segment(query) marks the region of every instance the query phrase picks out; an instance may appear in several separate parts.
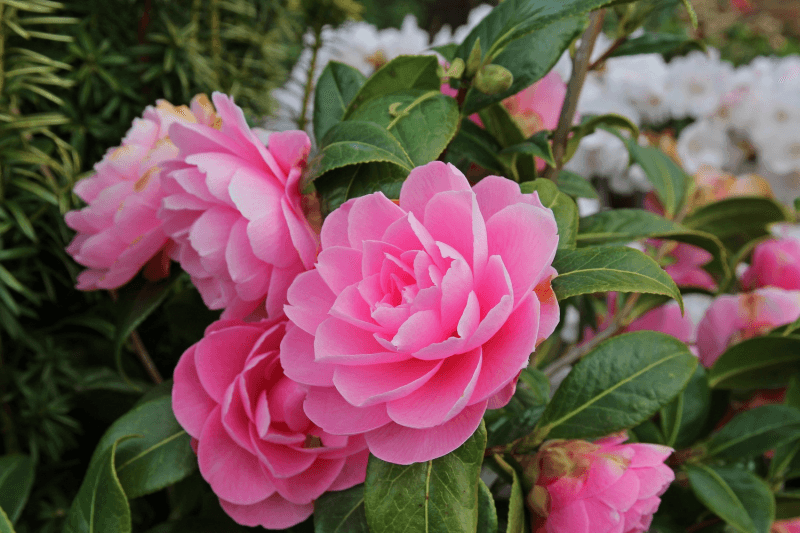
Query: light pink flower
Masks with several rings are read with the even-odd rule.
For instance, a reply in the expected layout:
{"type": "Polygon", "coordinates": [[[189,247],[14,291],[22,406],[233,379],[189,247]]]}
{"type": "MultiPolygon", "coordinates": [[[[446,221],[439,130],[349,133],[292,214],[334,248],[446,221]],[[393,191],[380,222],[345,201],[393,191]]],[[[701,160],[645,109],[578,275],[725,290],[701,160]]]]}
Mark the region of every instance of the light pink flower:
{"type": "Polygon", "coordinates": [[[193,440],[201,474],[218,497],[224,510],[238,523],[249,526],[259,525],[271,529],[283,529],[304,521],[313,511],[313,501],[326,491],[343,490],[364,481],[368,452],[362,436],[334,436],[322,430],[309,421],[302,409],[307,390],[285,376],[280,365],[279,346],[285,332],[286,319],[247,323],[225,319],[209,325],[204,337],[183,354],[175,370],[172,403],[176,418],[193,440]]]}
{"type": "MultiPolygon", "coordinates": [[[[695,336],[695,326],[688,313],[682,315],[679,302],[671,301],[667,303],[650,310],[637,318],[619,332],[621,333],[646,330],[660,332],[671,335],[684,343],[693,344],[695,336]]],[[[602,331],[608,328],[617,309],[617,293],[609,293],[607,297],[607,312],[604,316],[598,317],[597,331],[602,331]]],[[[584,331],[583,343],[595,336],[595,331],[587,327],[584,331]]]]}
{"type": "Polygon", "coordinates": [[[789,290],[800,290],[800,239],[792,238],[782,238],[780,239],[771,239],[757,245],[754,249],[750,266],[744,273],[741,279],[742,286],[746,289],[751,289],[769,286],[777,287],[789,290]]]}
{"type": "Polygon", "coordinates": [[[199,95],[192,100],[191,110],[185,106],[175,107],[164,100],[158,100],[156,107],[147,106],[142,117],[135,119],[120,146],[110,149],[102,160],[94,166],[95,174],[78,182],[73,191],[88,204],[84,209],[69,211],[65,217],[67,225],[78,232],[66,250],[79,263],[87,267],[78,277],[77,288],[81,290],[108,289],[118,288],[132,279],[140,269],[152,259],[157,263],[162,262],[159,252],[163,252],[169,241],[156,214],[163,196],[160,176],[162,163],[176,155],[178,151],[167,136],[169,126],[176,122],[209,124],[216,119],[213,108],[205,95],[199,95]]]}
{"type": "Polygon", "coordinates": [[[697,340],[700,362],[709,368],[723,352],[731,345],[746,339],[762,335],[775,328],[792,322],[800,316],[800,291],[790,291],[769,287],[750,292],[731,295],[722,295],[715,299],[698,325],[697,340]]]}
{"type": "Polygon", "coordinates": [[[163,184],[166,193],[159,216],[164,219],[164,229],[178,244],[174,257],[191,276],[208,308],[224,309],[223,318],[243,318],[252,313],[259,314],[265,301],[268,316],[277,318],[282,312],[287,288],[296,276],[313,265],[318,244],[316,236],[304,216],[299,182],[310,148],[309,137],[303,131],[291,131],[272,134],[266,148],[247,126],[242,110],[229,97],[215,92],[212,97],[221,121],[217,128],[199,124],[176,124],[170,128],[170,136],[180,152],[167,168],[163,184]]]}
{"type": "Polygon", "coordinates": [[[770,533],[800,533],[800,518],[793,518],[795,519],[783,520],[774,522],[771,527],[770,533]]]}
{"type": "Polygon", "coordinates": [[[310,419],[332,434],[365,434],[371,453],[384,460],[404,465],[446,455],[464,442],[476,430],[487,407],[502,407],[512,396],[518,375],[537,344],[553,332],[559,318],[558,305],[549,283],[556,273],[551,266],[558,240],[553,212],[543,207],[537,194],[522,194],[516,182],[490,175],[473,188],[455,167],[436,161],[413,170],[402,187],[398,206],[380,192],[348,201],[326,218],[322,230],[322,247],[315,270],[300,274],[289,290],[286,312],[295,327],[289,329],[282,345],[282,362],[288,377],[312,386],[304,407],[310,419]]]}
{"type": "Polygon", "coordinates": [[[694,287],[712,291],[716,290],[717,284],[713,277],[702,267],[713,259],[712,254],[702,248],[684,243],[672,242],[649,238],[646,242],[657,249],[664,245],[669,247],[662,260],[662,264],[664,269],[680,287],[694,287]]]}
{"type": "Polygon", "coordinates": [[[558,440],[545,442],[536,455],[535,463],[538,473],[533,490],[529,493],[528,503],[533,511],[534,524],[532,530],[536,533],[637,533],[647,531],[660,502],[660,497],[674,479],[674,473],[664,462],[673,450],[669,447],[652,444],[622,444],[628,437],[623,433],[598,440],[592,443],[578,440],[558,440]]]}

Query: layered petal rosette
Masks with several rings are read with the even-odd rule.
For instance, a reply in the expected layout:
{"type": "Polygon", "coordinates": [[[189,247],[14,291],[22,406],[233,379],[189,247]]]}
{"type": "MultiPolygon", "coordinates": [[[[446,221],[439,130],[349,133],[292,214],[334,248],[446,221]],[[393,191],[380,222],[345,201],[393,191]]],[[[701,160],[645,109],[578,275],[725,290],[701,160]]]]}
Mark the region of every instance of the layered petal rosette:
{"type": "Polygon", "coordinates": [[[284,319],[245,323],[237,320],[221,320],[209,326],[203,339],[188,349],[182,356],[175,370],[172,397],[173,407],[177,420],[192,437],[202,475],[219,498],[223,509],[238,523],[249,526],[259,525],[271,529],[283,529],[303,521],[313,513],[313,501],[326,491],[343,490],[364,481],[368,456],[363,436],[334,436],[314,425],[302,411],[307,389],[285,376],[280,366],[279,349],[287,324],[284,319]]]}
{"type": "Polygon", "coordinates": [[[179,153],[168,137],[169,126],[177,122],[189,124],[212,124],[216,119],[213,108],[205,95],[199,95],[192,100],[191,109],[185,106],[175,107],[165,100],[159,100],[156,106],[147,106],[141,118],[136,118],[119,147],[112,148],[94,168],[95,174],[78,182],[74,188],[75,194],[88,204],[84,209],[69,211],[65,217],[67,225],[78,232],[67,248],[67,252],[79,263],[87,267],[78,277],[77,288],[81,290],[108,289],[118,288],[132,279],[138,271],[152,260],[152,267],[145,270],[151,279],[163,276],[169,260],[164,252],[169,240],[162,227],[162,222],[156,216],[163,194],[161,184],[162,164],[179,153]]]}
{"type": "Polygon", "coordinates": [[[762,335],[779,326],[791,323],[800,317],[800,291],[791,291],[770,287],[733,295],[721,295],[715,299],[698,325],[697,336],[697,345],[700,361],[705,367],[710,367],[729,346],[743,340],[762,335]]]}
{"type": "Polygon", "coordinates": [[[159,214],[164,220],[164,228],[177,244],[174,257],[191,276],[208,308],[224,309],[223,318],[243,318],[254,312],[258,314],[265,301],[268,316],[277,318],[282,312],[287,288],[298,274],[313,266],[319,240],[305,218],[299,183],[310,149],[310,140],[302,130],[271,134],[267,148],[257,138],[247,125],[242,111],[231,98],[215,92],[212,99],[221,120],[216,128],[200,124],[176,124],[170,130],[170,136],[179,150],[178,158],[169,165],[163,184],[166,194],[159,214]]]}
{"type": "Polygon", "coordinates": [[[487,407],[502,407],[513,393],[517,376],[537,344],[552,333],[559,319],[558,306],[549,281],[557,274],[551,265],[559,237],[552,212],[542,206],[537,194],[522,194],[516,182],[490,175],[473,188],[454,166],[435,161],[413,170],[402,187],[398,204],[377,193],[350,200],[328,216],[321,230],[322,247],[314,270],[301,274],[289,288],[286,312],[293,324],[282,343],[282,363],[288,377],[312,386],[304,407],[310,419],[330,433],[350,435],[364,433],[371,452],[381,459],[400,465],[437,458],[457,448],[476,430],[487,407]]]}
{"type": "Polygon", "coordinates": [[[535,475],[534,486],[528,497],[528,503],[533,512],[533,531],[537,533],[640,533],[648,530],[654,514],[660,505],[660,497],[674,479],[674,472],[664,463],[673,450],[669,447],[652,444],[623,444],[628,437],[623,433],[591,442],[576,440],[560,440],[545,442],[535,457],[532,470],[535,475]]]}

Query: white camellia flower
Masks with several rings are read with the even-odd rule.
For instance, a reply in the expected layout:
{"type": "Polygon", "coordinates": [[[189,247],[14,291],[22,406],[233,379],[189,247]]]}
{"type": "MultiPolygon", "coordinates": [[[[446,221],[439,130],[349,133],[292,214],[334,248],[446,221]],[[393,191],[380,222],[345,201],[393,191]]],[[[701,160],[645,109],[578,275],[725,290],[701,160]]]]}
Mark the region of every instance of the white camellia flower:
{"type": "Polygon", "coordinates": [[[606,61],[605,81],[610,94],[618,95],[639,112],[643,122],[650,124],[660,124],[669,119],[670,109],[667,91],[667,82],[668,72],[667,65],[660,54],[644,54],[640,55],[611,58],[606,61]]]}
{"type": "Polygon", "coordinates": [[[750,132],[753,141],[760,149],[764,150],[771,144],[784,142],[777,137],[783,137],[785,133],[791,134],[791,130],[797,131],[800,127],[800,90],[792,90],[785,85],[773,84],[772,90],[761,99],[755,122],[750,132]]]}
{"type": "Polygon", "coordinates": [[[779,126],[775,125],[771,131],[770,138],[759,144],[759,157],[768,170],[780,174],[785,174],[793,172],[800,172],[800,128],[797,120],[779,126]]]}
{"type": "Polygon", "coordinates": [[[614,135],[604,130],[597,130],[596,132],[586,136],[581,141],[576,152],[564,168],[588,178],[593,177],[604,177],[609,178],[624,173],[629,163],[629,157],[627,149],[622,141],[614,135]]]}
{"type": "Polygon", "coordinates": [[[704,119],[685,127],[678,138],[677,151],[682,161],[684,170],[691,174],[696,173],[702,164],[707,164],[715,168],[726,169],[736,167],[743,154],[732,144],[724,124],[711,119],[704,119]]]}
{"type": "Polygon", "coordinates": [[[728,79],[717,109],[713,118],[724,123],[729,127],[741,132],[745,132],[752,128],[759,115],[759,111],[764,105],[764,99],[769,97],[772,84],[772,72],[774,68],[774,62],[765,58],[758,58],[749,65],[743,66],[735,70],[728,79]]]}
{"type": "Polygon", "coordinates": [[[696,51],[684,57],[676,58],[669,63],[669,69],[667,90],[670,97],[670,107],[674,118],[682,118],[686,117],[701,118],[713,114],[718,108],[723,90],[732,71],[732,66],[728,63],[719,61],[719,51],[709,48],[709,55],[696,51]]]}

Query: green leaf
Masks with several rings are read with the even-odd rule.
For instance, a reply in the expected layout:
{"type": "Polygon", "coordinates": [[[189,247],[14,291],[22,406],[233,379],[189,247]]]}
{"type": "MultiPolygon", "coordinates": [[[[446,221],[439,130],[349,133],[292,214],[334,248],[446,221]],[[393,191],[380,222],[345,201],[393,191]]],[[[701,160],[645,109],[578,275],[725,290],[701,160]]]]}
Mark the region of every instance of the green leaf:
{"type": "Polygon", "coordinates": [[[171,396],[159,398],[136,407],[114,422],[105,433],[98,444],[92,459],[92,464],[104,457],[105,451],[122,437],[132,435],[136,437],[122,442],[117,446],[116,457],[116,472],[122,487],[129,498],[135,498],[157,491],[175,483],[191,474],[197,467],[197,459],[190,446],[190,437],[177,422],[172,411],[171,396]]]}
{"type": "Polygon", "coordinates": [[[578,226],[578,211],[577,206],[571,198],[559,190],[553,182],[542,177],[533,181],[525,182],[520,185],[521,191],[525,193],[537,192],[543,205],[553,211],[558,228],[559,243],[558,249],[571,249],[575,247],[575,242],[578,226]]]}
{"type": "Polygon", "coordinates": [[[381,126],[372,122],[360,121],[345,121],[333,125],[322,142],[322,158],[319,166],[312,171],[312,175],[318,176],[335,169],[355,164],[375,162],[386,162],[394,164],[400,167],[408,173],[414,166],[408,155],[398,140],[381,126]]]}
{"type": "Polygon", "coordinates": [[[12,522],[11,521],[1,506],[0,509],[0,533],[15,533],[12,522]]]}
{"type": "Polygon", "coordinates": [[[397,199],[403,183],[409,172],[392,163],[379,162],[348,166],[328,172],[314,181],[314,185],[322,197],[324,210],[328,213],[336,208],[349,199],[379,191],[384,193],[389,199],[397,199]]]}
{"type": "Polygon", "coordinates": [[[415,531],[445,531],[455,533],[474,533],[477,527],[478,513],[478,482],[486,441],[486,431],[483,423],[466,442],[453,452],[434,460],[406,465],[391,464],[370,455],[365,485],[365,498],[367,522],[372,533],[397,533],[415,531]]]}
{"type": "MultiPolygon", "coordinates": [[[[525,142],[526,138],[519,126],[510,115],[504,106],[498,103],[481,110],[479,116],[487,132],[504,148],[525,142]]],[[[535,162],[533,156],[525,154],[512,154],[499,155],[500,159],[511,172],[507,177],[519,181],[529,181],[536,178],[535,162]]]]}
{"type": "Polygon", "coordinates": [[[364,84],[366,80],[365,76],[357,69],[348,65],[331,60],[324,68],[315,87],[314,113],[313,120],[315,137],[318,141],[322,139],[329,129],[343,119],[347,107],[364,84]]]}
{"type": "Polygon", "coordinates": [[[12,523],[17,521],[24,507],[32,488],[35,476],[34,462],[28,455],[11,454],[0,457],[0,506],[7,514],[12,523]]]}
{"type": "Polygon", "coordinates": [[[462,111],[463,116],[467,116],[519,92],[525,89],[546,75],[553,67],[570,44],[579,36],[586,24],[586,16],[575,16],[555,22],[511,43],[491,61],[493,65],[499,65],[509,70],[513,75],[513,83],[509,89],[494,95],[485,95],[472,86],[467,92],[462,111]]]}
{"type": "Polygon", "coordinates": [[[599,197],[596,191],[587,179],[575,173],[565,170],[561,170],[558,175],[556,184],[561,191],[570,196],[580,198],[598,199],[599,197]]]}
{"type": "Polygon", "coordinates": [[[612,113],[595,116],[587,116],[583,117],[580,124],[571,128],[571,135],[568,142],[565,153],[565,161],[569,161],[575,153],[581,140],[585,137],[593,133],[599,128],[610,131],[619,137],[624,140],[617,132],[617,130],[628,130],[631,134],[632,138],[637,139],[639,135],[639,129],[631,120],[622,115],[612,113]]]}
{"type": "Polygon", "coordinates": [[[493,458],[496,463],[512,480],[511,492],[509,502],[509,509],[506,533],[526,533],[528,530],[526,524],[525,499],[521,481],[516,470],[499,455],[494,455],[493,458]]]}
{"type": "MultiPolygon", "coordinates": [[[[657,148],[640,146],[636,138],[630,139],[617,135],[625,144],[629,152],[632,163],[638,163],[642,168],[648,179],[652,184],[667,214],[671,217],[677,215],[683,206],[687,196],[692,179],[671,159],[657,148]]],[[[714,233],[703,226],[691,226],[687,222],[687,226],[709,232],[714,233]]]]}
{"type": "Polygon", "coordinates": [[[769,234],[768,225],[777,222],[793,221],[792,217],[781,204],[771,199],[759,197],[737,197],[724,199],[699,208],[684,219],[684,225],[689,228],[696,229],[715,235],[733,251],[737,250],[750,241],[769,234]]]}
{"type": "Polygon", "coordinates": [[[431,47],[431,50],[435,51],[444,57],[448,62],[452,62],[455,57],[455,54],[458,48],[458,44],[454,43],[449,43],[449,44],[431,47]]]}
{"type": "Polygon", "coordinates": [[[549,400],[549,380],[541,371],[527,367],[521,371],[516,391],[507,405],[499,409],[487,410],[483,417],[487,430],[487,446],[491,447],[510,443],[530,433],[535,427],[549,400]]]}
{"type": "Polygon", "coordinates": [[[683,391],[671,402],[660,410],[660,420],[662,429],[667,445],[678,449],[690,446],[701,434],[706,425],[710,411],[711,393],[705,368],[698,365],[692,377],[683,391]]]}
{"type": "Polygon", "coordinates": [[[729,347],[714,363],[709,371],[709,382],[712,388],[734,389],[773,388],[785,385],[792,376],[800,371],[800,336],[789,336],[767,335],[746,340],[729,347]]]}
{"type": "Polygon", "coordinates": [[[344,115],[344,119],[348,119],[351,115],[365,103],[374,98],[409,89],[423,89],[440,91],[441,81],[438,74],[438,62],[435,56],[399,56],[383,66],[368,79],[353,98],[344,115]]]}
{"type": "MultiPolygon", "coordinates": [[[[483,533],[498,533],[498,519],[497,512],[493,497],[489,489],[483,481],[479,478],[478,485],[478,526],[476,531],[483,533]]],[[[363,532],[368,533],[366,529],[363,532]]]]}
{"type": "Polygon", "coordinates": [[[485,130],[470,120],[462,120],[458,133],[447,148],[447,156],[461,157],[488,170],[503,175],[505,171],[505,165],[498,159],[497,154],[501,149],[499,143],[485,130]]]}
{"type": "Polygon", "coordinates": [[[119,438],[93,459],[82,484],[68,512],[64,529],[64,533],[103,533],[107,532],[128,533],[132,532],[131,514],[126,495],[115,471],[115,453],[118,445],[131,436],[124,436],[119,438]]]}
{"type": "Polygon", "coordinates": [[[127,377],[122,369],[122,350],[125,342],[132,333],[151,313],[157,309],[164,300],[170,289],[178,278],[179,273],[175,272],[170,278],[157,282],[149,282],[140,277],[133,280],[118,291],[118,299],[116,303],[116,309],[118,309],[118,316],[114,346],[114,355],[119,373],[127,380],[127,377]]]}
{"type": "Polygon", "coordinates": [[[486,57],[495,58],[513,41],[560,20],[586,13],[613,2],[613,0],[505,0],[495,8],[476,26],[459,46],[456,55],[466,61],[475,41],[479,38],[486,57]]]}
{"type": "Polygon", "coordinates": [[[459,122],[458,104],[455,99],[441,93],[438,87],[434,90],[411,89],[378,97],[366,102],[350,115],[350,119],[374,122],[385,128],[399,141],[415,166],[422,165],[434,160],[441,154],[456,134],[459,122]]]}
{"type": "Polygon", "coordinates": [[[314,529],[316,533],[369,533],[364,506],[364,485],[360,484],[347,490],[330,492],[324,494],[314,502],[314,529]]]}
{"type": "Polygon", "coordinates": [[[577,363],[556,392],[539,421],[534,440],[540,442],[545,438],[594,438],[632,427],[646,420],[683,390],[697,367],[697,359],[682,342],[669,335],[651,331],[640,331],[616,336],[602,343],[577,363]]]}
{"type": "Polygon", "coordinates": [[[687,52],[694,50],[705,52],[706,48],[703,42],[698,40],[690,39],[681,34],[659,33],[647,33],[639,37],[629,39],[612,52],[611,57],[656,53],[659,54],[687,52]]]}
{"type": "Polygon", "coordinates": [[[707,444],[707,454],[713,456],[725,459],[735,459],[743,457],[758,455],[777,446],[800,438],[800,411],[792,407],[781,405],[764,405],[737,414],[721,429],[711,436],[707,444]]]}
{"type": "Polygon", "coordinates": [[[698,499],[736,531],[740,533],[768,533],[775,514],[775,500],[770,490],[763,481],[749,472],[733,467],[711,467],[703,465],[684,465],[693,491],[698,499]]]}
{"type": "Polygon", "coordinates": [[[609,246],[558,251],[553,264],[559,275],[553,279],[552,285],[558,299],[562,300],[577,295],[611,291],[662,294],[676,299],[682,305],[682,299],[678,288],[670,276],[652,259],[641,252],[627,247],[613,247],[609,246]]]}
{"type": "Polygon", "coordinates": [[[548,139],[547,132],[543,131],[531,137],[528,141],[518,144],[516,144],[502,150],[500,154],[518,153],[531,155],[542,159],[551,166],[555,165],[552,147],[548,139]]]}
{"type": "Polygon", "coordinates": [[[666,239],[697,246],[711,253],[714,259],[705,266],[706,269],[724,276],[729,274],[728,258],[726,250],[722,242],[712,234],[690,229],[652,213],[641,209],[614,209],[597,213],[580,219],[577,245],[620,244],[645,238],[666,239]]]}

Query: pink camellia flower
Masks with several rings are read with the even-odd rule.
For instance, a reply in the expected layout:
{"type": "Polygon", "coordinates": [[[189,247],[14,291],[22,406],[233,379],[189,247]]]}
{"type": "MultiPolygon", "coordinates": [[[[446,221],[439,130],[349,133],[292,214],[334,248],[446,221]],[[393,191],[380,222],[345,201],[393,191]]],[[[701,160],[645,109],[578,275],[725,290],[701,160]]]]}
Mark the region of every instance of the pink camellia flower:
{"type": "Polygon", "coordinates": [[[289,329],[281,347],[282,363],[288,377],[312,386],[304,407],[310,419],[332,434],[364,434],[373,455],[398,465],[429,460],[452,452],[476,430],[486,409],[504,406],[514,392],[517,376],[537,344],[553,332],[559,318],[558,305],[549,282],[557,273],[551,266],[558,242],[557,229],[552,212],[542,206],[537,194],[521,194],[518,184],[495,175],[485,178],[473,188],[455,167],[436,161],[413,170],[402,187],[398,206],[380,192],[350,200],[328,216],[321,230],[322,247],[315,270],[301,274],[289,288],[286,314],[296,326],[289,329]]]}
{"type": "Polygon", "coordinates": [[[800,291],[790,291],[768,287],[749,292],[732,295],[722,295],[715,299],[698,325],[697,340],[700,362],[709,368],[729,346],[738,342],[764,334],[777,327],[791,323],[800,317],[800,291]]]}
{"type": "Polygon", "coordinates": [[[800,518],[793,518],[795,519],[783,520],[774,522],[771,527],[770,533],[800,533],[800,518]]]}
{"type": "Polygon", "coordinates": [[[176,155],[178,151],[167,136],[169,126],[175,122],[210,124],[216,120],[213,108],[205,95],[198,95],[192,101],[190,109],[185,106],[175,107],[163,100],[158,101],[156,107],[147,106],[142,118],[136,118],[119,147],[110,149],[102,160],[95,165],[95,174],[78,182],[73,191],[89,206],[68,212],[65,217],[67,225],[78,232],[66,250],[79,263],[87,267],[78,277],[77,288],[81,290],[108,289],[117,288],[130,281],[144,265],[149,278],[162,278],[169,263],[164,253],[169,241],[156,214],[163,195],[160,176],[162,163],[176,155]]]}
{"type": "Polygon", "coordinates": [[[746,290],[769,286],[777,287],[789,290],[800,290],[800,239],[789,237],[777,239],[771,239],[757,245],[754,249],[750,266],[743,274],[741,280],[742,285],[746,290]]]}
{"type": "Polygon", "coordinates": [[[674,473],[664,462],[674,450],[668,447],[652,444],[622,444],[628,437],[624,432],[592,442],[577,440],[556,440],[545,442],[535,457],[533,468],[536,475],[534,486],[528,497],[528,503],[532,510],[534,523],[532,529],[536,533],[637,533],[647,531],[660,502],[660,497],[674,479],[674,473]]]}
{"type": "Polygon", "coordinates": [[[242,110],[229,97],[215,92],[212,97],[221,121],[216,127],[199,124],[176,124],[170,128],[170,137],[180,151],[177,158],[168,165],[163,184],[166,193],[159,216],[163,218],[165,231],[178,243],[174,256],[191,276],[208,308],[224,309],[223,318],[243,318],[253,313],[258,317],[265,300],[268,317],[278,317],[282,312],[287,288],[298,274],[313,266],[319,240],[305,218],[299,182],[310,148],[310,140],[302,130],[271,134],[268,148],[262,144],[247,126],[242,110]]]}
{"type": "MultiPolygon", "coordinates": [[[[717,285],[713,277],[702,267],[713,259],[712,254],[702,248],[684,243],[670,243],[670,248],[665,257],[666,263],[664,269],[680,287],[696,287],[711,291],[716,290],[717,285]]],[[[662,241],[652,240],[651,243],[662,244],[662,241]]]]}
{"type": "Polygon", "coordinates": [[[279,348],[287,322],[283,319],[247,323],[236,320],[221,320],[208,327],[204,337],[183,354],[175,370],[172,403],[176,418],[193,440],[201,474],[218,497],[224,510],[238,523],[249,526],[259,525],[271,529],[283,529],[303,521],[313,513],[313,501],[326,491],[343,490],[364,481],[368,456],[363,436],[333,436],[314,425],[302,411],[307,389],[284,376],[280,363],[279,348]]]}

